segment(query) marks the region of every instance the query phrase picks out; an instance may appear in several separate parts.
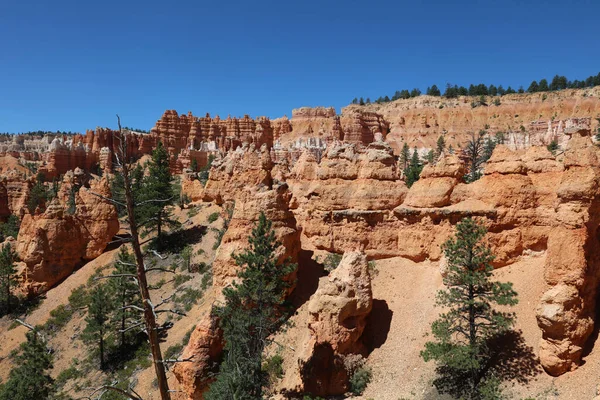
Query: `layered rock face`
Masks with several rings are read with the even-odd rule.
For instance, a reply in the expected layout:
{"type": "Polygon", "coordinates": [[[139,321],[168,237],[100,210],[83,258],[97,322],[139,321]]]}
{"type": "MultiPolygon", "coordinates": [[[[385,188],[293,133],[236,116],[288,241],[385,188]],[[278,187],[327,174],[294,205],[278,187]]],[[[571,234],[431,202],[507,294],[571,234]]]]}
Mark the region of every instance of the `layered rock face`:
{"type": "MultiPolygon", "coordinates": [[[[22,221],[16,248],[20,258],[27,266],[23,273],[22,279],[29,294],[37,294],[47,290],[70,274],[81,262],[94,259],[102,253],[108,243],[118,231],[119,227],[116,210],[111,204],[92,193],[96,193],[105,197],[111,197],[108,182],[105,178],[99,181],[90,181],[90,188],[82,187],[75,196],[75,211],[69,214],[69,207],[62,196],[58,196],[51,202],[43,213],[35,215],[25,214],[22,221]]],[[[67,175],[59,193],[69,193],[73,184],[74,175],[67,175]]]]}
{"type": "Polygon", "coordinates": [[[398,248],[398,234],[395,230],[395,220],[392,210],[403,202],[408,190],[404,182],[400,180],[397,166],[390,147],[383,142],[376,142],[364,148],[356,144],[338,144],[329,148],[320,163],[309,152],[305,152],[291,170],[287,179],[293,195],[290,205],[302,230],[304,248],[315,248],[339,253],[359,248],[364,250],[370,257],[383,257],[396,253],[398,248]]]}
{"type": "Polygon", "coordinates": [[[378,113],[389,123],[390,131],[387,139],[397,153],[406,141],[410,147],[427,148],[434,148],[438,136],[443,135],[447,144],[455,148],[468,140],[469,132],[477,132],[484,129],[493,134],[503,131],[508,144],[514,148],[525,148],[531,145],[546,145],[555,139],[563,146],[574,128],[584,131],[597,128],[598,122],[592,118],[600,114],[600,87],[579,90],[572,89],[553,92],[526,94],[513,94],[500,97],[486,96],[484,105],[472,106],[480,100],[476,97],[462,96],[456,99],[447,99],[442,97],[420,96],[416,98],[366,106],[351,105],[342,110],[342,114],[348,113],[352,110],[364,110],[378,113]]]}

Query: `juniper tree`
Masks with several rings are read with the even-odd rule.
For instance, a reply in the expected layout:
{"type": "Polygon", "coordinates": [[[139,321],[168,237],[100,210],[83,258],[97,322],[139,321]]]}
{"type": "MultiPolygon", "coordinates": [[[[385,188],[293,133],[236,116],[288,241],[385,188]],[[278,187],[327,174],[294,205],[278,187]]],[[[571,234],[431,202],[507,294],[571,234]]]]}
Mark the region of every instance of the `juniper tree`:
{"type": "Polygon", "coordinates": [[[215,307],[213,311],[219,319],[225,343],[224,358],[215,382],[211,386],[205,397],[207,400],[236,399],[262,399],[262,391],[267,382],[267,377],[262,368],[262,357],[264,349],[272,342],[271,335],[281,327],[289,314],[285,305],[285,296],[290,284],[288,277],[296,266],[289,263],[278,264],[276,252],[281,243],[276,241],[271,222],[261,213],[249,239],[249,248],[242,253],[234,255],[234,260],[241,269],[237,281],[223,290],[225,301],[224,305],[215,307]]]}
{"type": "Polygon", "coordinates": [[[42,338],[38,335],[36,331],[31,331],[26,334],[27,341],[21,345],[21,353],[15,358],[15,367],[10,372],[7,382],[0,387],[0,400],[17,400],[48,399],[54,391],[54,380],[48,375],[48,370],[53,368],[53,355],[47,348],[42,338]]]}
{"type": "Polygon", "coordinates": [[[490,340],[510,330],[514,320],[514,314],[494,310],[493,305],[512,306],[517,304],[517,294],[512,288],[512,284],[491,281],[492,271],[491,263],[494,257],[489,246],[485,243],[484,238],[487,232],[484,226],[469,218],[465,218],[456,225],[456,235],[445,242],[442,247],[448,262],[448,274],[444,280],[446,288],[437,292],[437,305],[447,310],[432,325],[432,333],[435,340],[426,343],[421,355],[425,361],[434,360],[437,364],[438,376],[433,383],[440,392],[449,393],[459,398],[480,399],[480,390],[484,373],[492,353],[488,345],[490,340]]]}
{"type": "Polygon", "coordinates": [[[13,296],[12,289],[17,285],[17,281],[15,263],[16,255],[10,243],[6,243],[0,252],[0,312],[4,314],[11,311],[11,297],[13,296]]]}
{"type": "Polygon", "coordinates": [[[111,301],[112,294],[107,284],[100,284],[91,291],[89,297],[88,314],[85,320],[86,326],[82,333],[82,339],[85,343],[97,345],[100,359],[100,367],[103,371],[106,367],[105,362],[105,344],[106,336],[110,329],[109,322],[111,313],[113,309],[113,305],[111,301]]]}

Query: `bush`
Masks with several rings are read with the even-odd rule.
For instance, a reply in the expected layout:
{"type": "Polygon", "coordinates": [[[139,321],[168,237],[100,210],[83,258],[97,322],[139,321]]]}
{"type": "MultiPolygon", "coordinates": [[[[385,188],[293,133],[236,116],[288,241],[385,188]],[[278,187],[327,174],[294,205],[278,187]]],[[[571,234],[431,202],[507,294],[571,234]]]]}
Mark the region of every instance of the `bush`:
{"type": "Polygon", "coordinates": [[[211,223],[215,222],[219,217],[219,213],[217,212],[212,212],[208,217],[208,222],[211,223]]]}
{"type": "Polygon", "coordinates": [[[372,372],[370,368],[365,366],[361,366],[355,371],[350,380],[350,389],[353,394],[357,395],[361,395],[364,391],[371,380],[372,376],[372,372]]]}
{"type": "Polygon", "coordinates": [[[171,346],[165,351],[165,352],[163,356],[164,359],[173,359],[180,355],[183,349],[183,344],[176,344],[171,346]]]}
{"type": "Polygon", "coordinates": [[[193,207],[189,209],[188,209],[187,213],[187,217],[189,218],[193,218],[195,216],[199,213],[199,209],[197,207],[193,207]]]}
{"type": "Polygon", "coordinates": [[[276,355],[266,359],[262,367],[263,370],[268,377],[268,381],[269,381],[271,385],[283,377],[284,372],[283,369],[283,359],[280,355],[276,354],[276,355]]]}
{"type": "Polygon", "coordinates": [[[174,281],[174,287],[178,287],[184,283],[192,279],[193,278],[189,275],[183,274],[179,274],[175,276],[174,281]]]}
{"type": "Polygon", "coordinates": [[[342,255],[341,254],[333,253],[329,253],[325,258],[323,262],[323,266],[325,271],[329,273],[330,272],[336,269],[341,261],[342,257],[342,255]]]}

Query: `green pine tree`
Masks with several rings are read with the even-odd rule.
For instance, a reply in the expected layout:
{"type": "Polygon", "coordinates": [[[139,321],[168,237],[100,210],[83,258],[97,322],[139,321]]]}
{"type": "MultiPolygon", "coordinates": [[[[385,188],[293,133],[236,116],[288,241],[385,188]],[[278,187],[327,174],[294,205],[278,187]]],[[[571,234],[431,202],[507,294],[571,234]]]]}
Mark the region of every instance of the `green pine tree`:
{"type": "Polygon", "coordinates": [[[512,283],[491,282],[493,268],[490,264],[494,257],[489,246],[485,243],[484,238],[487,232],[484,226],[470,218],[466,218],[457,224],[455,236],[447,240],[443,246],[444,253],[448,261],[448,274],[445,279],[446,289],[437,292],[437,305],[444,308],[445,312],[432,325],[432,333],[435,340],[426,343],[421,355],[425,361],[434,360],[437,364],[438,377],[433,381],[439,392],[451,394],[458,398],[471,399],[481,399],[480,386],[485,378],[484,372],[491,355],[488,344],[491,339],[508,331],[514,322],[514,314],[494,310],[493,305],[513,306],[518,302],[516,293],[512,288],[512,283]]]}
{"type": "Polygon", "coordinates": [[[35,184],[31,188],[27,202],[27,207],[30,213],[33,214],[37,207],[44,207],[48,199],[48,194],[44,183],[45,179],[44,174],[38,173],[35,184]]]}
{"type": "Polygon", "coordinates": [[[43,341],[35,331],[31,331],[26,334],[27,341],[21,345],[21,353],[16,357],[15,366],[10,372],[7,382],[0,387],[0,400],[17,400],[48,399],[54,391],[54,381],[49,375],[47,371],[53,368],[53,356],[47,348],[43,341]]]}
{"type": "Polygon", "coordinates": [[[13,296],[12,290],[17,284],[16,268],[15,266],[16,254],[9,243],[6,243],[0,252],[0,313],[4,314],[11,312],[11,299],[13,296]]]}
{"type": "Polygon", "coordinates": [[[408,167],[405,171],[405,179],[406,185],[410,188],[419,178],[421,172],[423,168],[423,164],[421,162],[416,148],[415,148],[408,167]]]}
{"type": "Polygon", "coordinates": [[[440,156],[445,149],[445,145],[446,145],[444,137],[441,135],[440,135],[437,140],[436,149],[436,158],[440,156]]]}
{"type": "Polygon", "coordinates": [[[136,268],[134,256],[127,250],[124,245],[120,249],[113,273],[114,277],[109,279],[108,283],[109,287],[108,290],[114,303],[114,310],[110,316],[110,320],[119,335],[119,346],[122,352],[130,344],[131,334],[132,331],[126,331],[126,328],[131,325],[132,321],[141,319],[140,312],[131,306],[142,307],[141,302],[139,288],[135,280],[128,276],[117,276],[120,275],[136,275],[136,268]]]}
{"type": "Polygon", "coordinates": [[[19,218],[15,215],[11,214],[7,219],[6,223],[0,223],[0,242],[4,241],[9,236],[17,239],[20,227],[20,222],[19,218]]]}
{"type": "Polygon", "coordinates": [[[106,337],[110,330],[109,323],[110,315],[114,308],[114,304],[112,300],[112,294],[109,289],[108,284],[98,284],[91,292],[89,297],[88,314],[85,320],[87,324],[82,333],[82,339],[85,343],[99,346],[98,347],[100,362],[100,367],[103,371],[106,367],[105,353],[106,347],[106,337]]]}
{"type": "Polygon", "coordinates": [[[287,277],[294,270],[295,266],[287,262],[282,265],[277,263],[276,251],[281,244],[276,241],[271,222],[261,213],[249,239],[249,248],[241,254],[234,255],[235,263],[243,269],[238,275],[239,281],[224,289],[225,304],[214,308],[215,314],[219,317],[225,343],[225,355],[216,379],[205,396],[206,400],[239,399],[263,399],[263,387],[267,384],[268,375],[262,369],[263,351],[272,341],[271,337],[284,323],[288,316],[287,309],[284,305],[286,292],[291,285],[287,277]]]}
{"type": "Polygon", "coordinates": [[[481,176],[481,171],[480,169],[481,165],[484,161],[484,131],[482,131],[477,135],[471,133],[471,139],[467,143],[464,152],[468,165],[468,172],[464,180],[468,183],[478,180],[481,176]]]}
{"type": "Polygon", "coordinates": [[[159,142],[156,148],[153,152],[148,167],[149,175],[143,180],[145,181],[142,189],[142,200],[153,200],[138,208],[142,215],[140,223],[144,223],[146,233],[155,231],[157,247],[162,248],[163,243],[164,227],[178,227],[177,221],[172,218],[169,206],[175,202],[176,198],[173,188],[173,178],[170,172],[169,159],[169,155],[166,148],[159,142]]]}
{"type": "Polygon", "coordinates": [[[484,142],[482,158],[482,162],[486,162],[491,158],[494,148],[495,150],[496,144],[495,140],[490,137],[487,137],[484,142]]]}
{"type": "Polygon", "coordinates": [[[410,150],[408,145],[406,141],[402,148],[400,156],[400,163],[402,167],[403,170],[406,170],[410,161],[410,150]]]}

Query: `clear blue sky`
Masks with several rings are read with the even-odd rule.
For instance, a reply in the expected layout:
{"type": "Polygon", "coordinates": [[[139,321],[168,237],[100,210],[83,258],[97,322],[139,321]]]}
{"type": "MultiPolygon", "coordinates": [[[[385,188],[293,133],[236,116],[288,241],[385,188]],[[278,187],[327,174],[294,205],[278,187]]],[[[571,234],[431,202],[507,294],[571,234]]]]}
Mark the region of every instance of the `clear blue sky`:
{"type": "Polygon", "coordinates": [[[149,130],[165,109],[201,114],[289,116],[293,107],[322,105],[342,107],[357,95],[374,98],[405,88],[424,88],[434,83],[441,88],[448,82],[466,85],[479,82],[526,87],[532,80],[560,74],[576,80],[600,72],[600,0],[406,1],[173,1],[1,0],[0,5],[0,131],[57,130],[81,131],[98,126],[115,126],[115,114],[120,113],[124,124],[149,130]]]}

